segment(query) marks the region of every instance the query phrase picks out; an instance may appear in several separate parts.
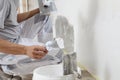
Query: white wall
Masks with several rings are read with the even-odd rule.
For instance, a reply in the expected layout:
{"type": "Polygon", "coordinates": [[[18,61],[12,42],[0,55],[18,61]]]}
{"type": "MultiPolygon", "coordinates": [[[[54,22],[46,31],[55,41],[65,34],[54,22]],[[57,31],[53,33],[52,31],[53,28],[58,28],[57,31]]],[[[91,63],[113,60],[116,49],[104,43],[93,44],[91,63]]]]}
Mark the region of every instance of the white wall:
{"type": "MultiPolygon", "coordinates": [[[[102,72],[98,75],[104,76],[107,78],[103,80],[116,80],[120,79],[120,62],[119,64],[120,57],[119,59],[120,53],[120,26],[119,28],[120,24],[120,1],[118,0],[100,0],[99,2],[101,6],[100,5],[99,11],[98,18],[96,22],[95,32],[96,36],[96,43],[97,49],[97,53],[99,57],[99,59],[98,57],[99,63],[103,63],[102,59],[103,59],[104,56],[104,61],[106,61],[106,63],[103,68],[105,69],[104,75],[101,74],[103,74],[102,72]]],[[[99,71],[100,73],[100,70],[99,71]]]]}
{"type": "Polygon", "coordinates": [[[77,51],[78,55],[78,61],[82,64],[92,73],[96,75],[101,79],[99,80],[119,80],[120,78],[120,61],[119,63],[120,57],[120,0],[56,0],[57,6],[58,9],[61,14],[65,15],[69,19],[70,23],[74,25],[75,31],[75,50],[77,51]]]}
{"type": "Polygon", "coordinates": [[[74,26],[75,32],[75,50],[78,54],[78,61],[82,63],[81,64],[85,65],[90,71],[91,72],[95,73],[96,71],[96,63],[97,65],[96,59],[96,55],[95,51],[93,51],[94,46],[93,42],[94,36],[94,27],[93,27],[96,15],[97,11],[96,13],[97,9],[96,9],[97,7],[96,0],[92,0],[92,2],[87,0],[78,0],[80,1],[76,0],[56,0],[56,3],[59,13],[67,17],[70,23],[74,26]],[[93,2],[95,3],[92,3],[93,2]]]}

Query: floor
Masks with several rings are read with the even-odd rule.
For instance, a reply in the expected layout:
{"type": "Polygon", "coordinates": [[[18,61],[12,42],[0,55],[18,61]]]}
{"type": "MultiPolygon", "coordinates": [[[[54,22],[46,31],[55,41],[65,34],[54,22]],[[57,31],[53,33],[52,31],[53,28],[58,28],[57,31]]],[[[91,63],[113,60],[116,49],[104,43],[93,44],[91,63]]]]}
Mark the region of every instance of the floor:
{"type": "Polygon", "coordinates": [[[82,75],[81,80],[96,80],[88,71],[84,70],[81,71],[82,75]]]}

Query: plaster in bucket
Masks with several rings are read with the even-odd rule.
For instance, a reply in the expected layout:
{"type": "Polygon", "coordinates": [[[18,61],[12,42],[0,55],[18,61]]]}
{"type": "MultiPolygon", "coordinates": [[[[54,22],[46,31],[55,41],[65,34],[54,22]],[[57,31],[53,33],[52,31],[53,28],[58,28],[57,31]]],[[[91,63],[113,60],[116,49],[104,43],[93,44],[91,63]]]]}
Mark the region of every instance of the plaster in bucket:
{"type": "Polygon", "coordinates": [[[59,65],[50,65],[38,68],[34,70],[33,76],[33,80],[75,80],[74,74],[67,75],[63,75],[63,65],[61,64],[57,64],[59,65]]]}

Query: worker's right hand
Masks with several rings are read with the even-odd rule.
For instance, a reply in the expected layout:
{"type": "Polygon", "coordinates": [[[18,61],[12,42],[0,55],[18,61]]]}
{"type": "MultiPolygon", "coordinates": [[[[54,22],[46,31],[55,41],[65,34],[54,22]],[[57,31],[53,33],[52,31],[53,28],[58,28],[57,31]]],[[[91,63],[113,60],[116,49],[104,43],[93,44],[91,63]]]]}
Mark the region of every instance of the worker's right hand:
{"type": "Polygon", "coordinates": [[[30,57],[34,59],[40,59],[46,55],[48,51],[47,50],[44,46],[26,46],[25,51],[26,49],[26,53],[25,54],[30,57]]]}

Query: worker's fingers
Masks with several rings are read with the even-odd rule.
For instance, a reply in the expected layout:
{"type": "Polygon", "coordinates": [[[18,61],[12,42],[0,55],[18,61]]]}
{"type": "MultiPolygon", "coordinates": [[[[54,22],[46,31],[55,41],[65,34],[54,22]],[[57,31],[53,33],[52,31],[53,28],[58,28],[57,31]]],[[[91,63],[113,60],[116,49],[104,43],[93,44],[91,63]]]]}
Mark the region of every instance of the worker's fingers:
{"type": "Polygon", "coordinates": [[[34,59],[39,59],[43,58],[46,54],[45,52],[41,51],[34,51],[33,56],[34,59]]]}
{"type": "Polygon", "coordinates": [[[48,53],[46,53],[42,51],[33,51],[33,55],[44,56],[47,54],[48,53]]]}
{"type": "Polygon", "coordinates": [[[40,50],[46,51],[45,50],[47,49],[43,46],[35,46],[35,49],[40,50]]]}
{"type": "Polygon", "coordinates": [[[47,49],[43,46],[35,46],[34,50],[39,51],[43,51],[47,53],[48,52],[47,49]]]}
{"type": "Polygon", "coordinates": [[[36,59],[40,58],[39,59],[45,56],[47,53],[48,52],[46,48],[42,46],[28,46],[26,49],[26,55],[27,55],[32,58],[34,59],[38,58],[36,59]]]}

